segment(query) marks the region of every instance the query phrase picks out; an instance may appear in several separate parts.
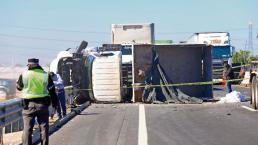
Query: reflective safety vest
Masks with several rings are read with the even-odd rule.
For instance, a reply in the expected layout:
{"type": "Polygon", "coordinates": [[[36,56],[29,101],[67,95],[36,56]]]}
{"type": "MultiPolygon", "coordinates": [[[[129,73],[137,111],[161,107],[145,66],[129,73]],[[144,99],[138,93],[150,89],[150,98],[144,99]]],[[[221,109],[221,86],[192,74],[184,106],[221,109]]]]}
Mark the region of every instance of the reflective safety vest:
{"type": "Polygon", "coordinates": [[[44,71],[41,69],[32,69],[34,70],[29,70],[23,73],[22,76],[23,85],[24,85],[22,92],[23,92],[23,98],[29,99],[38,98],[42,98],[50,95],[49,94],[47,87],[48,85],[48,74],[44,71]]]}

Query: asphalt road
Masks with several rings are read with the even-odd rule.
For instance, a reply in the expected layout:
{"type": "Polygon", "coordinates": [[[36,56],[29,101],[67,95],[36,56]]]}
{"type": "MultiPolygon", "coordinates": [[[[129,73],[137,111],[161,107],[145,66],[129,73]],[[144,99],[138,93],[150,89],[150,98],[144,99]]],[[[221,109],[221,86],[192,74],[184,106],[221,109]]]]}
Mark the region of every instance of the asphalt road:
{"type": "MultiPolygon", "coordinates": [[[[69,122],[59,130],[50,136],[50,144],[53,145],[257,145],[258,141],[258,112],[241,107],[244,106],[249,106],[249,102],[233,104],[221,104],[209,102],[197,105],[186,105],[164,104],[160,105],[154,104],[93,104],[69,122]]],[[[214,97],[219,98],[225,96],[226,94],[222,86],[216,86],[214,93],[214,97]]],[[[233,89],[240,91],[248,98],[250,93],[248,88],[234,86],[233,89]]]]}
{"type": "Polygon", "coordinates": [[[146,116],[148,132],[148,144],[151,145],[256,145],[258,142],[258,113],[249,111],[243,108],[242,108],[240,104],[229,105],[215,104],[208,104],[206,105],[179,105],[157,106],[146,106],[146,116]]]}
{"type": "MultiPolygon", "coordinates": [[[[146,134],[148,138],[147,145],[244,145],[256,145],[258,142],[258,112],[253,112],[241,107],[243,105],[248,106],[248,103],[232,104],[224,104],[206,103],[201,105],[144,105],[146,116],[146,126],[147,130],[146,134]]],[[[50,144],[53,145],[138,145],[139,111],[139,104],[117,104],[113,105],[109,104],[94,104],[80,114],[69,122],[58,131],[50,136],[50,144]]]]}
{"type": "Polygon", "coordinates": [[[53,145],[136,145],[138,141],[138,105],[136,104],[93,104],[79,115],[70,121],[64,126],[54,134],[50,136],[50,144],[53,145]]]}

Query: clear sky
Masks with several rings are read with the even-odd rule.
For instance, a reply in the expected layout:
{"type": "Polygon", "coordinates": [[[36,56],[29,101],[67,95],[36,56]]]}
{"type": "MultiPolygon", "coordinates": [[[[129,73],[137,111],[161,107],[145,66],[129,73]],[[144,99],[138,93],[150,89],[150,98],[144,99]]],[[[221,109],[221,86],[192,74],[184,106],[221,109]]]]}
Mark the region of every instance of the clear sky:
{"type": "Polygon", "coordinates": [[[74,48],[78,46],[82,40],[88,41],[90,46],[99,46],[103,43],[111,43],[111,24],[116,23],[155,23],[155,39],[170,39],[176,42],[187,39],[193,32],[216,31],[228,31],[231,35],[232,43],[237,50],[244,49],[248,39],[248,24],[251,20],[253,24],[253,42],[255,50],[255,54],[258,54],[258,40],[256,37],[258,30],[258,0],[217,0],[213,1],[209,0],[156,0],[154,1],[148,0],[71,0],[0,0],[0,49],[1,51],[0,64],[26,64],[27,58],[32,57],[40,58],[40,60],[43,65],[50,62],[56,56],[57,52],[69,48],[74,48]]]}

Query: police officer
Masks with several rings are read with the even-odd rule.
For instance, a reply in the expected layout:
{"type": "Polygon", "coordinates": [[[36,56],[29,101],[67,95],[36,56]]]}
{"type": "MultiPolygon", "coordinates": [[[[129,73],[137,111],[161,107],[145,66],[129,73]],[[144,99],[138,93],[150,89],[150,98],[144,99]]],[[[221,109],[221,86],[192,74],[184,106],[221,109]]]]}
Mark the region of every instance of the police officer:
{"type": "Polygon", "coordinates": [[[23,134],[23,138],[22,140],[24,145],[32,145],[32,134],[36,118],[39,125],[41,136],[41,145],[49,145],[49,136],[48,132],[49,128],[49,114],[48,107],[51,103],[54,108],[58,107],[57,97],[55,92],[55,88],[53,82],[51,78],[42,68],[39,64],[39,60],[34,58],[30,58],[32,59],[28,59],[28,70],[22,73],[19,77],[17,84],[17,89],[23,92],[23,112],[22,110],[24,126],[23,134]]]}

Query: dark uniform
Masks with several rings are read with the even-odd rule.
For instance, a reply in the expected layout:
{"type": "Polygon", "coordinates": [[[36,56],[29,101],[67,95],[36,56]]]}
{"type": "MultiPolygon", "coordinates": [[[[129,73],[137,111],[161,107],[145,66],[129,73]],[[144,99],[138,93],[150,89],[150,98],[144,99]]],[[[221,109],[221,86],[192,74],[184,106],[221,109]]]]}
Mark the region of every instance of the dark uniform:
{"type": "Polygon", "coordinates": [[[227,91],[228,93],[232,92],[231,81],[228,81],[229,80],[234,79],[234,73],[231,66],[226,62],[224,62],[223,75],[223,79],[226,80],[227,80],[227,84],[226,82],[227,87],[227,91]]]}
{"type": "Polygon", "coordinates": [[[38,64],[38,59],[28,59],[28,71],[23,72],[19,77],[17,84],[17,89],[23,92],[23,112],[22,110],[23,117],[24,127],[22,140],[24,145],[32,145],[32,137],[33,129],[36,119],[39,125],[41,136],[41,145],[49,145],[49,136],[48,132],[49,128],[49,114],[48,107],[52,101],[52,105],[55,109],[58,104],[57,95],[56,97],[55,88],[53,82],[51,78],[38,64]]]}

